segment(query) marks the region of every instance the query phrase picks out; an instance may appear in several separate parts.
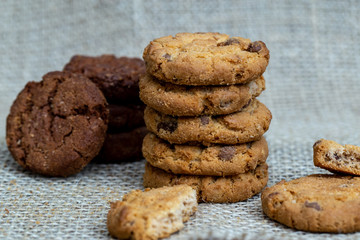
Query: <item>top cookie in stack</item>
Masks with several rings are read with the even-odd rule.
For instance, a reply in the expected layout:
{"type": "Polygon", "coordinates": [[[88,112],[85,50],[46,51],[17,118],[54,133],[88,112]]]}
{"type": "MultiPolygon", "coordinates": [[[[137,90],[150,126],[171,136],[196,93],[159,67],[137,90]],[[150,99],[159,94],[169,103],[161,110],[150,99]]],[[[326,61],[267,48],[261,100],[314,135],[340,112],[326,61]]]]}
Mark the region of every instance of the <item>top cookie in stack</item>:
{"type": "Polygon", "coordinates": [[[265,88],[265,81],[262,76],[268,64],[269,52],[264,43],[260,41],[255,42],[239,37],[230,38],[227,34],[213,33],[180,33],[175,35],[155,39],[145,48],[143,56],[146,64],[146,75],[140,79],[140,97],[147,106],[144,115],[146,126],[150,132],[145,138],[143,144],[143,154],[148,162],[145,170],[144,181],[145,187],[157,187],[185,183],[197,188],[199,195],[199,201],[212,202],[234,202],[244,200],[259,192],[267,183],[267,166],[265,162],[268,154],[267,142],[262,136],[268,129],[272,116],[267,107],[255,99],[265,88]]]}

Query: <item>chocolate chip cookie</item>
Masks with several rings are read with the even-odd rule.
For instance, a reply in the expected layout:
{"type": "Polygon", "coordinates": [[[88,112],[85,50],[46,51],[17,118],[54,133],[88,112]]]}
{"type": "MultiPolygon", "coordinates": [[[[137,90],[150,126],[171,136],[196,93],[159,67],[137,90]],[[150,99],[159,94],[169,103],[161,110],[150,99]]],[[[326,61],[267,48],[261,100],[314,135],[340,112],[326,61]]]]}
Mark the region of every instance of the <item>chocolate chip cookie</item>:
{"type": "Polygon", "coordinates": [[[166,187],[155,189],[147,189],[143,192],[140,190],[135,190],[125,195],[122,201],[112,202],[107,218],[107,223],[108,229],[111,235],[119,239],[148,240],[154,240],[167,237],[171,234],[183,228],[184,224],[197,209],[196,192],[191,187],[184,185],[178,185],[180,186],[166,187]]]}
{"type": "Polygon", "coordinates": [[[139,102],[139,85],[138,87],[139,77],[145,73],[145,65],[142,59],[123,57],[117,58],[113,55],[102,55],[97,57],[83,56],[77,55],[72,57],[69,63],[64,67],[64,71],[83,74],[96,84],[103,92],[106,98],[109,103],[134,103],[139,102]]]}
{"type": "Polygon", "coordinates": [[[304,231],[317,232],[330,232],[337,233],[341,232],[346,233],[351,232],[360,231],[360,219],[359,215],[360,209],[360,177],[319,174],[304,177],[287,182],[283,181],[263,191],[261,197],[263,210],[267,216],[289,227],[304,231]]]}
{"type": "Polygon", "coordinates": [[[206,176],[184,175],[178,175],[172,174],[158,168],[153,167],[150,163],[146,163],[145,168],[145,172],[143,177],[144,181],[144,187],[155,187],[170,186],[184,184],[191,186],[197,190],[198,202],[212,202],[217,203],[236,202],[245,200],[257,194],[266,186],[268,179],[268,167],[266,163],[261,164],[254,170],[238,175],[223,177],[206,176]]]}
{"type": "Polygon", "coordinates": [[[178,174],[203,175],[220,176],[235,175],[254,170],[258,164],[264,163],[268,155],[268,147],[265,138],[260,138],[260,140],[243,144],[235,145],[217,145],[206,147],[199,145],[173,145],[157,137],[154,134],[150,133],[144,138],[142,151],[145,158],[151,165],[171,173],[178,174]]]}
{"type": "Polygon", "coordinates": [[[250,105],[238,112],[227,115],[215,116],[183,117],[175,117],[163,114],[147,106],[144,113],[144,118],[147,128],[161,138],[173,143],[180,144],[195,142],[199,142],[205,145],[209,145],[213,143],[230,145],[244,143],[259,140],[264,133],[268,130],[272,116],[270,111],[261,103],[255,99],[250,105]]]}
{"type": "Polygon", "coordinates": [[[245,83],[258,78],[264,73],[269,61],[269,51],[264,43],[260,41],[251,42],[250,40],[239,37],[230,37],[226,34],[214,33],[179,33],[174,36],[168,36],[159,38],[152,41],[145,49],[143,55],[146,65],[147,72],[152,75],[157,79],[181,85],[224,85],[245,83]]]}
{"type": "Polygon", "coordinates": [[[189,86],[177,85],[157,80],[149,75],[148,74],[141,78],[139,83],[140,91],[140,97],[143,102],[156,110],[166,114],[177,116],[219,115],[228,114],[239,111],[253,99],[261,94],[262,91],[265,90],[265,81],[263,77],[253,80],[246,84],[241,84],[225,86],[189,86]]]}
{"type": "Polygon", "coordinates": [[[108,106],[109,110],[109,114],[108,133],[112,133],[127,132],[131,129],[137,128],[145,125],[143,117],[144,115],[144,110],[145,106],[141,104],[142,105],[131,104],[123,105],[119,105],[109,104],[108,106]]]}
{"type": "Polygon", "coordinates": [[[98,163],[118,163],[123,162],[134,161],[142,159],[142,154],[141,150],[143,138],[148,132],[146,127],[141,127],[125,132],[111,133],[107,133],[103,146],[99,154],[95,160],[98,163]]]}
{"type": "Polygon", "coordinates": [[[321,139],[314,144],[313,149],[314,153],[313,157],[314,165],[334,172],[339,172],[343,173],[356,175],[360,175],[360,147],[352,145],[342,145],[330,140],[321,139]]]}
{"type": "Polygon", "coordinates": [[[106,135],[108,112],[106,99],[94,83],[81,75],[64,72],[51,72],[43,76],[42,82],[29,82],[19,94],[13,104],[7,118],[6,139],[9,150],[14,158],[22,167],[41,174],[51,176],[67,176],[77,173],[97,155],[102,146],[106,135]]]}

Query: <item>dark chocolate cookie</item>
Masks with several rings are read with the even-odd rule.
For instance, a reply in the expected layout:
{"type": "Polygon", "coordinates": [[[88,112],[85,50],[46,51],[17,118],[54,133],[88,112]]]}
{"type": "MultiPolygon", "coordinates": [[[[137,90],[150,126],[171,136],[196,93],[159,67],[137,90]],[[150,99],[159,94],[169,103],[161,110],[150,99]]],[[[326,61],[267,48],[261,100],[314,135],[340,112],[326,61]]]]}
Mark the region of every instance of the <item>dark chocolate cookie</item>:
{"type": "Polygon", "coordinates": [[[66,176],[77,173],[95,157],[101,148],[106,135],[108,112],[106,99],[96,85],[81,75],[63,72],[51,72],[43,76],[42,82],[29,82],[19,94],[11,107],[7,120],[6,138],[8,147],[13,157],[22,167],[41,174],[51,176],[66,176]]]}
{"type": "Polygon", "coordinates": [[[148,133],[146,127],[140,127],[128,132],[114,133],[108,133],[104,142],[103,147],[99,154],[95,160],[98,163],[114,163],[134,161],[142,159],[142,154],[141,149],[144,136],[148,133]]]}
{"type": "Polygon", "coordinates": [[[139,77],[145,73],[145,65],[142,59],[123,57],[117,58],[113,55],[103,55],[96,57],[75,55],[64,68],[64,71],[69,71],[75,73],[79,73],[83,74],[96,84],[103,92],[106,98],[109,103],[129,103],[140,102],[139,97],[139,85],[138,87],[139,77]]]}
{"type": "Polygon", "coordinates": [[[108,134],[109,133],[116,133],[120,132],[129,131],[129,129],[133,129],[141,126],[145,126],[144,120],[143,115],[144,117],[144,111],[145,105],[137,105],[133,104],[123,105],[117,105],[111,104],[108,106],[110,111],[109,116],[108,134]]]}

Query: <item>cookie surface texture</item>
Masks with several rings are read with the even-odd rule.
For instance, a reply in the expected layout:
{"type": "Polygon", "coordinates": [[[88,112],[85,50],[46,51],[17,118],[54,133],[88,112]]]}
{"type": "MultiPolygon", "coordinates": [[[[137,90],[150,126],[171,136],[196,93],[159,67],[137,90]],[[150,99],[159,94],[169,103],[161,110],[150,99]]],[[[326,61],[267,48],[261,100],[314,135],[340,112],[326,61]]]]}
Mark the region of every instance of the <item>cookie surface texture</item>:
{"type": "Polygon", "coordinates": [[[238,112],[229,115],[215,116],[183,117],[175,117],[163,114],[147,106],[144,113],[144,118],[147,128],[161,138],[170,142],[171,143],[182,144],[192,142],[198,142],[207,145],[214,143],[219,144],[237,144],[249,142],[257,140],[268,130],[272,116],[268,108],[257,100],[254,100],[250,105],[238,112]]]}
{"type": "Polygon", "coordinates": [[[324,174],[317,174],[304,177],[287,182],[283,181],[263,191],[261,196],[263,212],[269,217],[289,227],[304,231],[317,232],[323,232],[344,233],[360,231],[360,220],[359,216],[360,208],[360,178],[356,177],[324,174]]]}
{"type": "Polygon", "coordinates": [[[144,110],[145,106],[143,105],[130,104],[126,105],[118,105],[110,104],[108,105],[109,111],[109,115],[108,132],[111,133],[116,133],[121,132],[128,131],[131,129],[137,128],[145,125],[143,117],[144,115],[144,110]]]}
{"type": "Polygon", "coordinates": [[[239,37],[230,37],[226,34],[214,33],[179,33],[174,36],[167,36],[153,40],[145,49],[143,55],[146,65],[147,72],[152,75],[157,79],[181,85],[224,85],[244,83],[260,77],[265,70],[268,64],[270,55],[266,45],[260,41],[251,42],[250,40],[239,37]]]}
{"type": "Polygon", "coordinates": [[[265,162],[268,155],[268,148],[266,140],[262,137],[260,140],[248,143],[236,145],[217,145],[206,147],[200,145],[196,146],[182,145],[172,145],[165,141],[157,137],[154,134],[150,133],[144,138],[142,151],[147,161],[153,166],[174,174],[206,175],[215,176],[235,175],[254,170],[258,164],[265,162]]]}
{"type": "Polygon", "coordinates": [[[257,194],[266,186],[268,179],[268,167],[266,163],[259,165],[255,170],[245,173],[237,175],[225,177],[200,176],[190,175],[178,175],[172,174],[158,168],[153,167],[148,163],[145,164],[145,172],[143,178],[144,187],[150,187],[154,188],[166,186],[172,186],[182,184],[187,184],[197,190],[198,202],[204,202],[223,203],[243,201],[257,194]]]}
{"type": "Polygon", "coordinates": [[[19,94],[11,107],[7,120],[6,138],[8,147],[15,160],[23,167],[44,175],[55,176],[67,176],[78,172],[97,155],[102,146],[106,135],[108,114],[107,103],[101,91],[88,79],[80,75],[61,72],[52,72],[45,75],[41,82],[29,82],[19,94]]]}
{"type": "Polygon", "coordinates": [[[187,116],[210,115],[215,115],[228,114],[239,111],[253,99],[261,94],[262,91],[265,90],[265,81],[263,77],[254,80],[246,84],[241,84],[225,86],[182,86],[157,80],[149,75],[146,75],[140,79],[139,88],[140,86],[140,97],[144,103],[162,113],[177,116],[187,116]]]}
{"type": "Polygon", "coordinates": [[[108,132],[105,139],[103,146],[98,156],[94,160],[98,163],[114,163],[127,162],[134,161],[142,159],[142,154],[141,149],[144,136],[148,133],[146,127],[139,127],[127,132],[110,133],[108,132]]]}
{"type": "Polygon", "coordinates": [[[145,65],[142,59],[136,58],[120,57],[118,58],[113,55],[103,55],[96,57],[76,55],[72,57],[69,63],[64,66],[64,71],[83,74],[96,84],[103,92],[104,95],[109,103],[134,103],[139,102],[139,87],[138,85],[140,76],[142,76],[145,72],[145,65]]]}
{"type": "Polygon", "coordinates": [[[313,149],[314,153],[313,157],[314,165],[328,170],[334,172],[339,172],[343,173],[356,175],[360,176],[360,147],[352,145],[342,145],[330,140],[321,139],[314,144],[313,149]]]}
{"type": "Polygon", "coordinates": [[[149,240],[155,240],[159,238],[167,237],[171,234],[183,228],[184,226],[183,222],[187,221],[191,215],[195,213],[197,209],[196,192],[191,187],[184,185],[178,185],[180,186],[157,188],[159,189],[147,189],[143,192],[140,190],[135,190],[125,195],[122,200],[111,204],[107,219],[107,226],[111,235],[120,239],[149,240]]]}

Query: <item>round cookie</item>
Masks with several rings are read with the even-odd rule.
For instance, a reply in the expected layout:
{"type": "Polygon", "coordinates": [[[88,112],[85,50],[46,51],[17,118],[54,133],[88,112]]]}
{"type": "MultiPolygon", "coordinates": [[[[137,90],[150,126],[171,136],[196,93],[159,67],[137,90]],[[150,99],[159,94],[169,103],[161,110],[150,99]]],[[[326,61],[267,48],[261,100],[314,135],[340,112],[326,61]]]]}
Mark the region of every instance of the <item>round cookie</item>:
{"type": "Polygon", "coordinates": [[[268,167],[266,163],[259,165],[255,170],[245,173],[237,175],[225,177],[204,176],[186,175],[175,175],[154,167],[147,163],[145,164],[145,172],[143,178],[144,182],[143,183],[144,187],[156,188],[164,186],[171,186],[183,184],[187,184],[197,190],[198,202],[204,202],[223,203],[243,201],[257,194],[266,186],[268,179],[268,167]]]}
{"type": "Polygon", "coordinates": [[[251,80],[259,78],[265,70],[268,64],[270,56],[266,45],[260,41],[251,42],[250,40],[239,37],[230,37],[226,34],[214,33],[179,33],[174,36],[168,36],[159,38],[151,41],[144,51],[143,55],[146,65],[147,72],[158,79],[180,85],[224,85],[245,83],[251,80]]]}
{"type": "Polygon", "coordinates": [[[102,148],[99,154],[95,160],[98,163],[114,163],[134,161],[142,159],[142,154],[141,149],[144,136],[148,133],[146,127],[140,127],[135,129],[128,132],[108,133],[105,140],[102,148]]]}
{"type": "Polygon", "coordinates": [[[330,232],[337,233],[341,232],[346,233],[351,232],[360,231],[360,220],[359,216],[360,208],[360,177],[320,174],[303,177],[288,182],[282,181],[271,187],[264,190],[261,196],[263,210],[267,216],[289,227],[304,231],[317,232],[330,232]]]}
{"type": "Polygon", "coordinates": [[[144,119],[143,120],[145,106],[143,105],[127,104],[129,105],[119,105],[109,104],[108,109],[109,107],[109,114],[108,133],[115,133],[127,131],[130,129],[133,129],[141,126],[145,126],[144,119]]]}
{"type": "Polygon", "coordinates": [[[267,143],[264,137],[260,138],[260,140],[238,145],[217,145],[206,147],[200,145],[196,146],[182,145],[172,145],[150,133],[144,138],[142,150],[145,159],[153,166],[174,174],[204,175],[217,176],[223,176],[241,174],[255,169],[257,165],[265,162],[268,155],[268,148],[267,143]]]}
{"type": "Polygon", "coordinates": [[[7,118],[6,139],[9,150],[14,158],[22,167],[41,174],[51,176],[67,176],[77,173],[97,155],[102,146],[106,135],[108,112],[106,99],[96,85],[82,75],[63,72],[51,72],[43,76],[42,82],[29,82],[19,94],[13,104],[7,118]]]}
{"type": "Polygon", "coordinates": [[[228,114],[239,111],[253,99],[261,94],[262,91],[265,90],[265,81],[263,77],[254,80],[246,84],[241,84],[225,86],[183,86],[159,81],[147,74],[141,78],[139,83],[141,100],[147,105],[163,113],[176,116],[187,116],[210,115],[215,115],[228,114]]]}
{"type": "Polygon", "coordinates": [[[266,107],[266,106],[255,99],[250,105],[238,112],[229,115],[213,116],[185,117],[175,117],[158,112],[149,107],[146,107],[144,113],[144,118],[147,128],[161,138],[172,143],[180,144],[198,142],[206,146],[214,143],[231,145],[249,142],[257,140],[268,130],[272,117],[271,113],[266,107]]]}
{"type": "Polygon", "coordinates": [[[102,55],[97,57],[83,56],[77,55],[72,57],[69,63],[64,66],[64,71],[83,74],[96,84],[103,92],[104,95],[109,103],[131,103],[140,102],[139,97],[139,88],[138,84],[140,76],[145,73],[145,65],[142,59],[123,57],[117,58],[113,55],[102,55]]]}

